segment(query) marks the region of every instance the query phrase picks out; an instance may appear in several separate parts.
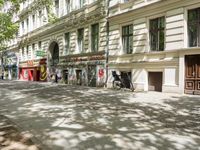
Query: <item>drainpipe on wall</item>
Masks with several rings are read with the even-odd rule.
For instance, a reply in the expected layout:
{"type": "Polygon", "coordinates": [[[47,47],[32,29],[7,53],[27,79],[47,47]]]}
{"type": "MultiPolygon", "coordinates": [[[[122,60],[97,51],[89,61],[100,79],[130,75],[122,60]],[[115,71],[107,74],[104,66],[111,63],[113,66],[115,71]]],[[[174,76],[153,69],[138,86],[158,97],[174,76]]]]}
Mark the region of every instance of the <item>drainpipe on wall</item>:
{"type": "Polygon", "coordinates": [[[106,40],[107,38],[106,43],[106,48],[105,53],[106,61],[105,65],[106,69],[106,76],[105,83],[105,87],[107,87],[108,77],[108,69],[109,55],[109,22],[107,18],[109,15],[109,4],[110,0],[107,0],[106,11],[107,9],[106,20],[107,20],[106,23],[106,40]]]}

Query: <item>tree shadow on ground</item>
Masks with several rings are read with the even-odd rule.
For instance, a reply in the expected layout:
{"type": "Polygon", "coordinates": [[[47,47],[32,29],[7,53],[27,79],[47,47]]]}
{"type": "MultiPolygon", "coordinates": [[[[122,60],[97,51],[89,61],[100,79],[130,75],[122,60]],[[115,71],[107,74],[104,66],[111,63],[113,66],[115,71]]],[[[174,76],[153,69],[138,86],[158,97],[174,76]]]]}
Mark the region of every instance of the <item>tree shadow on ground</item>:
{"type": "Polygon", "coordinates": [[[23,134],[16,128],[19,128],[15,126],[9,119],[4,116],[0,115],[0,149],[3,150],[39,150],[39,146],[33,144],[33,142],[31,140],[31,136],[28,134],[23,133],[23,134]]]}
{"type": "Polygon", "coordinates": [[[25,88],[22,83],[3,85],[0,85],[2,98],[1,99],[1,112],[3,113],[23,128],[23,130],[32,133],[38,141],[42,142],[44,149],[60,150],[65,149],[88,149],[92,150],[112,149],[155,150],[184,150],[182,149],[198,150],[200,146],[200,98],[187,96],[172,96],[168,98],[157,97],[163,103],[151,103],[154,99],[145,102],[134,101],[139,96],[133,93],[99,89],[86,87],[73,86],[55,85],[37,84],[31,83],[25,88]],[[131,99],[133,103],[125,103],[131,99]]]}

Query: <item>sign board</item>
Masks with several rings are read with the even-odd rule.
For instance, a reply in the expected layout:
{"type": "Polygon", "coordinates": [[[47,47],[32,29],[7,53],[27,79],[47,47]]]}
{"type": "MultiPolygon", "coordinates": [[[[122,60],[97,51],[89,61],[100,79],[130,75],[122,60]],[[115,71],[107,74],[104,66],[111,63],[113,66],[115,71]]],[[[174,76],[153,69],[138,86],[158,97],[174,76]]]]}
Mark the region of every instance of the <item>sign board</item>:
{"type": "Polygon", "coordinates": [[[42,57],[46,56],[46,52],[42,50],[38,50],[34,53],[36,53],[36,56],[42,57]]]}

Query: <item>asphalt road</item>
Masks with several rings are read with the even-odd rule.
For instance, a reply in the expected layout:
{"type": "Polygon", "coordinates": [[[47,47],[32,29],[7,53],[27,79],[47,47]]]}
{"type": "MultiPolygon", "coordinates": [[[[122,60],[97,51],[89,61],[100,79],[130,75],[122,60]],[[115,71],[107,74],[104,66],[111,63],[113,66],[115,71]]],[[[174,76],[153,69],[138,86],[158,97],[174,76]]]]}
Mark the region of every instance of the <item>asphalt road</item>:
{"type": "MultiPolygon", "coordinates": [[[[151,92],[145,93],[133,93],[125,91],[116,91],[110,90],[76,86],[51,84],[49,83],[39,83],[12,81],[0,81],[0,115],[6,117],[21,133],[25,133],[31,137],[31,140],[43,150],[108,150],[187,150],[200,150],[200,97],[183,95],[151,92]]],[[[1,126],[1,118],[0,123],[1,126]]],[[[1,131],[0,136],[1,139],[1,131]]]]}

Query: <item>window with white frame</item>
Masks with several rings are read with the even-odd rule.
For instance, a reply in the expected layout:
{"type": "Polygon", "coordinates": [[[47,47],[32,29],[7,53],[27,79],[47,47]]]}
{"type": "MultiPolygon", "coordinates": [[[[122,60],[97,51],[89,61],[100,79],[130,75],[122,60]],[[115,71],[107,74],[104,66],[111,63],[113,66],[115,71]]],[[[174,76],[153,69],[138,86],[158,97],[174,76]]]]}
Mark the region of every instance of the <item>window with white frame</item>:
{"type": "Polygon", "coordinates": [[[164,50],[165,42],[165,17],[161,17],[157,18],[150,20],[150,28],[149,32],[150,36],[150,47],[151,51],[162,51],[164,50]]]}
{"type": "Polygon", "coordinates": [[[65,43],[64,52],[63,53],[64,55],[69,54],[70,48],[70,32],[66,32],[68,33],[65,33],[64,37],[65,43]]]}
{"type": "Polygon", "coordinates": [[[55,0],[55,12],[56,16],[59,16],[59,0],[55,0]]]}
{"type": "Polygon", "coordinates": [[[126,54],[131,54],[133,51],[133,25],[131,24],[132,25],[127,25],[122,27],[122,42],[123,52],[126,54]]]}
{"type": "Polygon", "coordinates": [[[194,8],[196,9],[189,10],[188,13],[188,39],[189,47],[200,47],[200,8],[194,8]]]}
{"type": "Polygon", "coordinates": [[[77,40],[78,46],[78,50],[79,52],[83,52],[84,50],[84,28],[80,28],[82,29],[78,29],[78,34],[77,32],[78,36],[77,40]]]}
{"type": "Polygon", "coordinates": [[[27,32],[29,32],[29,18],[27,18],[26,21],[27,25],[26,23],[27,27],[27,32]]]}
{"type": "Polygon", "coordinates": [[[93,52],[97,52],[99,47],[99,24],[97,23],[98,24],[93,24],[91,27],[91,51],[93,52]]]}
{"type": "Polygon", "coordinates": [[[65,6],[66,12],[65,10],[66,14],[70,13],[70,4],[71,6],[70,0],[65,0],[65,6]]]}
{"type": "Polygon", "coordinates": [[[29,59],[29,46],[27,44],[26,51],[26,59],[29,59]]]}
{"type": "Polygon", "coordinates": [[[23,20],[21,24],[22,26],[22,34],[26,33],[25,32],[25,25],[23,24],[25,24],[23,20]]]}
{"type": "Polygon", "coordinates": [[[127,2],[131,1],[129,0],[122,0],[124,3],[127,2]]]}
{"type": "Polygon", "coordinates": [[[35,43],[33,43],[32,46],[32,58],[34,58],[35,52],[35,43]]]}
{"type": "Polygon", "coordinates": [[[79,0],[79,8],[82,8],[85,2],[85,0],[79,0]]]}
{"type": "Polygon", "coordinates": [[[32,16],[32,29],[35,29],[36,23],[36,18],[34,13],[32,16]]]}
{"type": "Polygon", "coordinates": [[[22,47],[22,55],[20,56],[22,56],[21,60],[24,60],[25,55],[24,54],[24,47],[22,47]]]}
{"type": "Polygon", "coordinates": [[[40,40],[38,43],[38,50],[41,51],[42,51],[42,42],[40,40]]]}
{"type": "Polygon", "coordinates": [[[40,10],[38,16],[39,14],[38,18],[39,16],[39,27],[42,26],[42,10],[40,10]]]}

